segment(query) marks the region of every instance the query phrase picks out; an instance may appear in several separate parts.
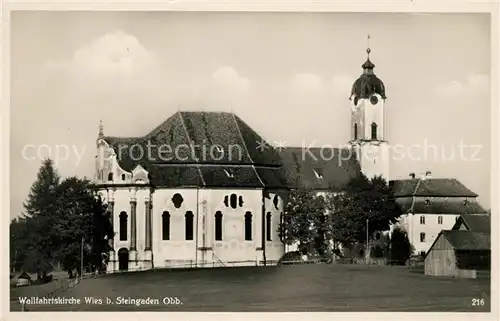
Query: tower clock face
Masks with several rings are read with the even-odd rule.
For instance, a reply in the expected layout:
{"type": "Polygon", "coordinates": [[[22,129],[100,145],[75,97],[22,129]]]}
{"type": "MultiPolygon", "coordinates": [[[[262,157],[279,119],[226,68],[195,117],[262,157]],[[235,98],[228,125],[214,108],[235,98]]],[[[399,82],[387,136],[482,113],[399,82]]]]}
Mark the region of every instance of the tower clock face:
{"type": "Polygon", "coordinates": [[[371,96],[370,99],[371,104],[375,105],[376,104],[378,103],[378,97],[376,96],[371,96]]]}

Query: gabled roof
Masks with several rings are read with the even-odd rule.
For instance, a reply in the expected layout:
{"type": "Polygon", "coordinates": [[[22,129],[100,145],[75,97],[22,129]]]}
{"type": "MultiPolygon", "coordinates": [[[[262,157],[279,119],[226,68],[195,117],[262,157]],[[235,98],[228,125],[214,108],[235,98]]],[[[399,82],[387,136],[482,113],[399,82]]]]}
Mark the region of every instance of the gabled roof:
{"type": "Polygon", "coordinates": [[[292,189],[299,188],[303,188],[319,190],[327,190],[338,191],[345,187],[351,178],[355,177],[361,170],[355,155],[352,150],[346,149],[334,149],[326,151],[321,148],[310,148],[291,147],[281,149],[280,154],[284,165],[283,170],[287,185],[292,189]]]}
{"type": "Polygon", "coordinates": [[[490,233],[491,229],[491,220],[489,214],[476,214],[472,215],[461,215],[451,230],[458,230],[462,224],[465,226],[467,230],[478,232],[490,233]]]}
{"type": "Polygon", "coordinates": [[[441,237],[444,237],[450,244],[453,250],[460,251],[472,251],[476,250],[480,251],[489,250],[491,249],[490,237],[490,233],[479,232],[463,230],[442,230],[438,235],[429,249],[425,255],[426,258],[433,249],[435,245],[441,237]]]}
{"type": "Polygon", "coordinates": [[[460,230],[443,230],[441,233],[450,243],[454,250],[489,250],[491,246],[490,241],[490,233],[472,231],[460,230]]]}
{"type": "Polygon", "coordinates": [[[467,188],[460,182],[456,179],[452,178],[427,178],[425,179],[415,179],[395,180],[390,182],[395,197],[419,196],[438,197],[477,197],[478,195],[467,188]]]}

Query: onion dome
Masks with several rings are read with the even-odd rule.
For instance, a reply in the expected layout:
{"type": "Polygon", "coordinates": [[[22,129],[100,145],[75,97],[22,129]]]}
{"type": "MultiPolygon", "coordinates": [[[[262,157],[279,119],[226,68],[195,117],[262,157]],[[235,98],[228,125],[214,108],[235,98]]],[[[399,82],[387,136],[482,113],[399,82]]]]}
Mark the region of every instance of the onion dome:
{"type": "Polygon", "coordinates": [[[363,74],[355,81],[352,87],[350,99],[354,98],[356,101],[357,99],[370,98],[374,94],[378,94],[383,98],[381,99],[386,99],[385,91],[385,87],[381,79],[378,78],[373,72],[375,65],[370,61],[369,56],[371,51],[369,47],[366,51],[368,56],[366,62],[362,66],[363,70],[363,74]]]}

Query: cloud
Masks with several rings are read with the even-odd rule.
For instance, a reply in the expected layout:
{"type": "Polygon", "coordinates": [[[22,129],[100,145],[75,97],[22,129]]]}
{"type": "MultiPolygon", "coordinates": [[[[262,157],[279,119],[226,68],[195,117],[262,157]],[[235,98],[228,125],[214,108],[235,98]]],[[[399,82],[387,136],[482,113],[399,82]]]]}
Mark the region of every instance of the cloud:
{"type": "Polygon", "coordinates": [[[489,88],[489,76],[484,74],[472,74],[468,76],[467,80],[461,82],[456,80],[451,81],[447,83],[438,85],[435,89],[436,94],[440,96],[449,97],[458,97],[456,96],[475,94],[488,92],[489,88]]]}
{"type": "Polygon", "coordinates": [[[240,76],[235,70],[235,69],[229,66],[222,66],[213,73],[211,79],[214,85],[223,89],[228,89],[232,90],[237,93],[246,93],[250,91],[250,83],[248,79],[240,76]]]}
{"type": "MultiPolygon", "coordinates": [[[[233,106],[240,96],[248,94],[251,90],[250,80],[242,76],[231,66],[221,66],[211,74],[201,75],[193,75],[190,70],[174,70],[161,62],[158,55],[144,46],[135,36],[119,31],[105,34],[78,48],[69,60],[52,62],[47,63],[45,67],[45,83],[59,82],[58,87],[70,101],[75,100],[89,104],[101,104],[101,117],[109,116],[116,113],[116,107],[128,115],[140,105],[147,105],[168,117],[169,113],[181,109],[227,109],[229,105],[233,106]]],[[[149,123],[151,115],[140,118],[146,123],[149,123]]],[[[136,121],[134,116],[129,116],[131,121],[136,121]]]]}
{"type": "MultiPolygon", "coordinates": [[[[79,48],[74,53],[71,62],[62,62],[59,66],[70,68],[80,77],[87,77],[91,76],[100,77],[132,77],[154,67],[157,59],[155,54],[149,51],[141,44],[137,38],[122,31],[115,31],[117,32],[108,33],[79,48]]],[[[51,63],[49,67],[58,67],[58,63],[51,63]]]]}
{"type": "Polygon", "coordinates": [[[222,66],[217,69],[208,77],[194,80],[199,83],[191,89],[194,94],[189,95],[194,99],[191,99],[185,104],[183,109],[193,110],[193,109],[209,111],[229,111],[245,107],[248,103],[252,92],[251,83],[248,78],[242,77],[232,66],[222,66]]]}

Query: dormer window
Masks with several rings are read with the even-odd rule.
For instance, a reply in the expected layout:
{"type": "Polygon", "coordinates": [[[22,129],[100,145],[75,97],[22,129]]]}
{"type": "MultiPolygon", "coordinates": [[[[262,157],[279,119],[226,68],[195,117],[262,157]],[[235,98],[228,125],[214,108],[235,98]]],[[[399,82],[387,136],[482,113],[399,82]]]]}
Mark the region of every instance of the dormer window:
{"type": "Polygon", "coordinates": [[[321,168],[314,168],[313,170],[317,178],[318,179],[322,179],[323,177],[323,172],[321,168]]]}
{"type": "Polygon", "coordinates": [[[234,173],[232,169],[224,169],[224,171],[228,178],[234,178],[234,173]]]}
{"type": "Polygon", "coordinates": [[[463,202],[463,203],[465,206],[469,205],[469,200],[465,199],[463,202]]]}

